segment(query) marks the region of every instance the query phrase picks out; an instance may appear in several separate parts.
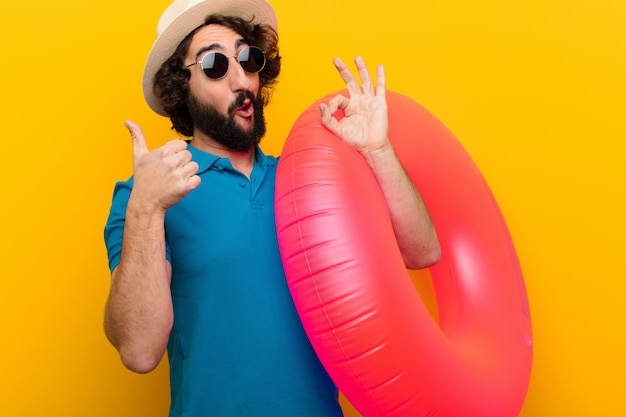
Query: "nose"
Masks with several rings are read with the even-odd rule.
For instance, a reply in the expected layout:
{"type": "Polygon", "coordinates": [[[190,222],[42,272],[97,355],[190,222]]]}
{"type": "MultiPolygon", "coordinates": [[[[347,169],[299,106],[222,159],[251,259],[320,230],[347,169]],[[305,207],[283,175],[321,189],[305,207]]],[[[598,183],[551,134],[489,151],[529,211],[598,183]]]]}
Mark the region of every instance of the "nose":
{"type": "Polygon", "coordinates": [[[230,59],[231,61],[227,75],[229,77],[231,85],[233,91],[246,91],[250,89],[251,83],[251,77],[257,75],[247,73],[239,63],[236,57],[231,57],[230,59]]]}

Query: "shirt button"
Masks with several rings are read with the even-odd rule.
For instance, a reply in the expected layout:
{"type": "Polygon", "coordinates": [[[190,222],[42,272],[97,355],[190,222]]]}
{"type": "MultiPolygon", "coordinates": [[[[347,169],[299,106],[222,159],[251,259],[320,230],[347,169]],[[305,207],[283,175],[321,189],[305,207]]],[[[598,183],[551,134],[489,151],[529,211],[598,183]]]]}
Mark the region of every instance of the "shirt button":
{"type": "Polygon", "coordinates": [[[245,188],[247,186],[247,182],[243,180],[242,179],[239,183],[239,185],[243,188],[245,188]]]}
{"type": "Polygon", "coordinates": [[[219,171],[222,171],[224,169],[224,165],[221,163],[219,164],[217,164],[216,167],[219,171]]]}

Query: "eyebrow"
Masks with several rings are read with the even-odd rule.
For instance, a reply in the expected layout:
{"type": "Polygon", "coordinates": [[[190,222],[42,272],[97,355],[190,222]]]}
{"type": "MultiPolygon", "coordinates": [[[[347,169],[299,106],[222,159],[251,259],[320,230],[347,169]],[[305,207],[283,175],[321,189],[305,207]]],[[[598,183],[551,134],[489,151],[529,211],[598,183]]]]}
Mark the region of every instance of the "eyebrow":
{"type": "MultiPolygon", "coordinates": [[[[197,60],[206,52],[208,52],[214,50],[219,50],[223,52],[224,48],[221,44],[217,43],[213,43],[213,44],[206,45],[199,49],[195,56],[196,61],[197,60]]],[[[248,42],[243,39],[238,39],[235,43],[235,47],[237,50],[240,46],[249,44],[248,43],[248,42]]]]}

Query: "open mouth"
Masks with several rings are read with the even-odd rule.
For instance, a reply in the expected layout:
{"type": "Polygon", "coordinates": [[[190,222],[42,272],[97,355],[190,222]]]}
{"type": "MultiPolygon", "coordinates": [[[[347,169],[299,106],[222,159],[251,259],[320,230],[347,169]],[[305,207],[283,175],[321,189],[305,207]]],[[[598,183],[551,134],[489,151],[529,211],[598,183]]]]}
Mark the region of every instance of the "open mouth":
{"type": "Polygon", "coordinates": [[[254,107],[252,101],[248,99],[246,99],[241,106],[238,107],[235,113],[241,117],[247,118],[252,116],[254,112],[254,107]]]}

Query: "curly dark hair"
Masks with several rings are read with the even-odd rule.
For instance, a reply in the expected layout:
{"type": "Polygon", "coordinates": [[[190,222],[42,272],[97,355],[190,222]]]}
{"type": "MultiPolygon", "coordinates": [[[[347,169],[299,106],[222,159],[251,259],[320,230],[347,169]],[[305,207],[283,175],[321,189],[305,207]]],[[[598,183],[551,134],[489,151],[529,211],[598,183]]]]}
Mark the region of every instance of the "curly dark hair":
{"type": "Polygon", "coordinates": [[[278,35],[270,26],[254,24],[250,21],[237,17],[218,15],[209,15],[204,24],[192,31],[179,45],[175,51],[161,66],[156,74],[153,88],[156,96],[162,103],[165,110],[173,124],[172,128],[182,135],[189,137],[193,135],[193,123],[187,109],[187,102],[189,94],[189,81],[191,74],[189,69],[185,67],[184,60],[193,36],[202,28],[211,24],[215,24],[227,27],[233,30],[241,36],[247,44],[261,48],[265,52],[267,63],[259,74],[260,84],[260,94],[264,106],[269,103],[272,89],[277,82],[281,66],[281,58],[278,48],[278,35]]]}

